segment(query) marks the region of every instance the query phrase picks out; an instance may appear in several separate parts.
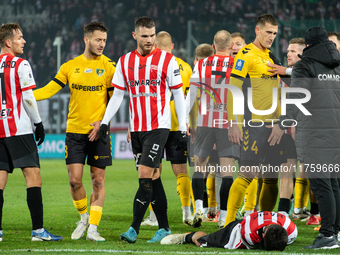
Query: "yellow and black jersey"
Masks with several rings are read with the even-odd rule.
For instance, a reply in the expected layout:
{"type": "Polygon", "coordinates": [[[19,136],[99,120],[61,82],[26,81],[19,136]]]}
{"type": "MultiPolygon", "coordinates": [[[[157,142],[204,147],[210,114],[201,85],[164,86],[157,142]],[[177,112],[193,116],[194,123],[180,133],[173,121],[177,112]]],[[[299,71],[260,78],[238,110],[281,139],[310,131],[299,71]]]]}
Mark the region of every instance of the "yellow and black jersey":
{"type": "MultiPolygon", "coordinates": [[[[257,121],[261,120],[265,122],[271,122],[270,119],[277,119],[280,115],[279,93],[279,89],[277,89],[277,94],[275,95],[277,98],[277,107],[273,113],[266,115],[258,115],[251,112],[248,107],[248,95],[247,91],[248,87],[252,87],[252,101],[253,107],[257,110],[267,110],[271,109],[273,102],[273,87],[278,88],[279,86],[279,79],[278,75],[274,76],[269,76],[272,74],[266,70],[271,69],[267,66],[267,62],[274,63],[269,54],[270,50],[266,49],[264,52],[258,48],[252,42],[241,49],[236,56],[234,62],[234,66],[231,75],[230,83],[241,89],[244,95],[245,105],[244,114],[244,118],[246,121],[251,120],[257,121]]],[[[230,96],[229,92],[228,99],[228,109],[232,109],[232,100],[229,100],[230,96]]],[[[231,115],[229,119],[235,119],[235,116],[231,115]]],[[[232,112],[228,110],[229,113],[232,112]]]]}
{"type": "MultiPolygon", "coordinates": [[[[190,84],[190,78],[192,74],[192,70],[189,64],[183,61],[182,59],[175,57],[176,60],[178,64],[182,80],[183,84],[182,88],[183,90],[184,95],[186,96],[189,90],[190,84]]],[[[174,99],[172,95],[171,98],[170,107],[171,111],[171,127],[170,131],[178,131],[178,126],[179,128],[177,115],[176,113],[174,99]]]]}
{"type": "Polygon", "coordinates": [[[110,59],[103,55],[100,56],[95,59],[87,59],[83,54],[63,64],[60,68],[57,74],[52,81],[42,88],[34,91],[34,95],[37,101],[46,99],[52,97],[68,83],[70,90],[70,94],[69,110],[67,122],[67,128],[66,132],[84,134],[89,134],[93,128],[90,124],[103,118],[109,98],[109,91],[111,96],[112,94],[113,88],[111,84],[116,64],[110,59]]]}

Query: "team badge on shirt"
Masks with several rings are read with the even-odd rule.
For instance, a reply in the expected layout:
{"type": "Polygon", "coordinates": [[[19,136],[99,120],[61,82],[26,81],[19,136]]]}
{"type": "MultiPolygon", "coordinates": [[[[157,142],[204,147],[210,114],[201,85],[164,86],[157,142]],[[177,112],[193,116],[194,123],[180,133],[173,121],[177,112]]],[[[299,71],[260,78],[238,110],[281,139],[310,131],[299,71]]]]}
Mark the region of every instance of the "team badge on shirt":
{"type": "Polygon", "coordinates": [[[96,69],[96,72],[99,77],[103,75],[105,70],[103,69],[96,69]]]}
{"type": "Polygon", "coordinates": [[[238,59],[235,66],[235,70],[242,71],[243,67],[245,61],[240,59],[238,59]]]}

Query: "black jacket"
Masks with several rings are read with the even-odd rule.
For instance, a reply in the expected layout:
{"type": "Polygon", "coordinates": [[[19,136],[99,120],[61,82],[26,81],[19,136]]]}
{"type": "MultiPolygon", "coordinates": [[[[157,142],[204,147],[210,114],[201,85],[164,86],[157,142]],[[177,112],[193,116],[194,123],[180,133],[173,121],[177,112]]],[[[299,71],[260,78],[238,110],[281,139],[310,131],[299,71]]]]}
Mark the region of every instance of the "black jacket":
{"type": "MultiPolygon", "coordinates": [[[[301,146],[304,150],[304,162],[308,164],[340,164],[340,56],[333,42],[327,40],[323,42],[309,46],[304,49],[301,60],[294,65],[292,72],[291,88],[304,88],[311,92],[311,99],[303,105],[312,115],[305,115],[294,105],[288,103],[286,116],[281,116],[279,120],[288,119],[294,119],[298,121],[298,128],[302,133],[302,137],[301,146]]],[[[288,98],[304,98],[306,95],[299,93],[289,93],[288,98]]]]}

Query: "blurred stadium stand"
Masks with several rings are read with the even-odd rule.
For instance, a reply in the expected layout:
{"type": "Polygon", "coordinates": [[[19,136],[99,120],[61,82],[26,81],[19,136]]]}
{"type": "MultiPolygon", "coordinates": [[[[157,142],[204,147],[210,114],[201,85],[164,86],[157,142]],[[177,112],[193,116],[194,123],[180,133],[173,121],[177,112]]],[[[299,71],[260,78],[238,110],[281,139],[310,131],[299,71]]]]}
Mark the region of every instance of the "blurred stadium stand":
{"type": "MultiPolygon", "coordinates": [[[[62,36],[61,64],[83,53],[84,48],[83,39],[83,26],[92,21],[103,21],[109,29],[108,40],[104,54],[117,62],[119,57],[127,52],[135,49],[136,45],[131,35],[135,19],[141,16],[150,16],[156,21],[156,31],[166,30],[172,35],[175,46],[173,54],[192,64],[196,43],[212,43],[213,35],[219,30],[223,29],[233,32],[239,31],[245,35],[247,43],[251,42],[254,38],[254,25],[256,17],[264,13],[271,13],[279,20],[279,31],[276,41],[271,49],[284,65],[286,62],[286,49],[290,38],[297,37],[303,37],[306,29],[312,26],[322,26],[329,31],[340,31],[340,20],[335,19],[340,16],[340,1],[334,0],[288,0],[284,1],[272,0],[187,0],[180,1],[170,0],[157,1],[147,0],[96,0],[1,0],[0,5],[0,15],[1,23],[18,22],[23,27],[24,37],[26,41],[25,52],[22,57],[28,59],[32,66],[38,87],[42,87],[53,78],[57,71],[56,48],[52,45],[56,36],[62,36]],[[191,29],[188,34],[188,25],[191,29]]],[[[60,101],[53,98],[45,102],[39,108],[43,110],[44,124],[51,133],[55,132],[56,118],[54,114],[59,107],[62,115],[60,120],[62,132],[66,129],[65,121],[67,117],[68,91],[64,87],[60,101]]],[[[112,123],[112,127],[119,129],[127,129],[128,113],[128,104],[124,104],[112,123]]]]}

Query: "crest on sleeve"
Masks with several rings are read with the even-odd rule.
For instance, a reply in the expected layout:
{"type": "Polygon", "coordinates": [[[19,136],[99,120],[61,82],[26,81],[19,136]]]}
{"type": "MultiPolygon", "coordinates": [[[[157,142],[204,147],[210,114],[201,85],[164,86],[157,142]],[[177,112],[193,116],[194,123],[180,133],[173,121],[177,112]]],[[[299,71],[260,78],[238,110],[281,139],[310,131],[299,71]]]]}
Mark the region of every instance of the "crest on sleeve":
{"type": "Polygon", "coordinates": [[[98,69],[97,67],[96,72],[96,73],[99,77],[103,75],[105,70],[103,69],[98,69]]]}
{"type": "Polygon", "coordinates": [[[243,67],[245,61],[241,59],[238,59],[235,66],[235,69],[239,71],[242,71],[243,67]]]}

